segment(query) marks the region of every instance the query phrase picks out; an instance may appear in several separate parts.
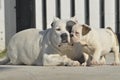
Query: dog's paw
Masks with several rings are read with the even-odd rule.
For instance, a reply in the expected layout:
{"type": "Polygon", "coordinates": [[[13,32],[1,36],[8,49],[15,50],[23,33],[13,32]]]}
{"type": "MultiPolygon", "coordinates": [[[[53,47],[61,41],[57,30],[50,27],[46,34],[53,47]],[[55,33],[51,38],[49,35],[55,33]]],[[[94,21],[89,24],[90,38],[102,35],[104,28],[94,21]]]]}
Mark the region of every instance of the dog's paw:
{"type": "Polygon", "coordinates": [[[80,66],[80,63],[77,61],[73,61],[72,66],[80,66]]]}
{"type": "Polygon", "coordinates": [[[106,64],[106,61],[104,61],[100,60],[99,64],[102,65],[106,64]]]}
{"type": "Polygon", "coordinates": [[[119,66],[120,64],[120,62],[113,62],[112,65],[115,66],[119,66]]]}
{"type": "Polygon", "coordinates": [[[84,66],[87,66],[87,62],[85,62],[80,65],[84,66]]]}
{"type": "Polygon", "coordinates": [[[103,65],[107,63],[105,62],[99,62],[99,65],[103,65]]]}
{"type": "Polygon", "coordinates": [[[100,64],[99,61],[95,60],[92,60],[91,63],[93,65],[99,65],[100,64]]]}

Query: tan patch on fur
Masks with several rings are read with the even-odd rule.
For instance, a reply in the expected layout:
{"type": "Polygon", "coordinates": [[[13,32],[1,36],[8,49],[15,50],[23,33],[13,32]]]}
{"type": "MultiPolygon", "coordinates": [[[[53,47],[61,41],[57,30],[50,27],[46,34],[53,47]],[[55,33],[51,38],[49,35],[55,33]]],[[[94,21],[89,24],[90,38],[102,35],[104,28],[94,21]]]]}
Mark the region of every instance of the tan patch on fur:
{"type": "Polygon", "coordinates": [[[82,30],[82,35],[85,35],[92,29],[87,26],[89,25],[83,24],[82,27],[83,27],[82,30]]]}
{"type": "Polygon", "coordinates": [[[116,45],[119,46],[119,44],[117,36],[113,31],[111,28],[112,27],[108,27],[105,29],[108,29],[112,31],[115,37],[116,41],[116,45]]]}

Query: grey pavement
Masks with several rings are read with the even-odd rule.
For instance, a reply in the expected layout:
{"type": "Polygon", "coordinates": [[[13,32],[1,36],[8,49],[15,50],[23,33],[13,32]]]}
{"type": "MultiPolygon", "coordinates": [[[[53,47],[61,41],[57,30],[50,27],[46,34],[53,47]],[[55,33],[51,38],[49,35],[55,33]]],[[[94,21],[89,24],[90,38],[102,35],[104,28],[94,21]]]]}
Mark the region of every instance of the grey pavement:
{"type": "MultiPolygon", "coordinates": [[[[120,66],[116,66],[106,65],[98,66],[84,67],[80,66],[76,67],[57,66],[51,66],[47,67],[43,66],[23,66],[7,65],[0,65],[0,80],[120,80],[120,66]]],[[[113,61],[110,60],[113,60],[112,54],[110,54],[107,58],[107,64],[108,64],[113,61]]]]}

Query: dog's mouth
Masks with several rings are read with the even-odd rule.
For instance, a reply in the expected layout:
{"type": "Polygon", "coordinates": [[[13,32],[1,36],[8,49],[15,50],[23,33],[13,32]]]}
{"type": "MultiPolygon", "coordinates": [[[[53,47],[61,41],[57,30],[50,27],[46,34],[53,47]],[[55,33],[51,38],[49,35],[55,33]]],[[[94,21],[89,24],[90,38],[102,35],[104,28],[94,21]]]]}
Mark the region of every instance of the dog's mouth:
{"type": "Polygon", "coordinates": [[[60,42],[64,43],[68,43],[68,40],[65,39],[60,42]]]}
{"type": "Polygon", "coordinates": [[[68,43],[69,42],[68,39],[69,38],[67,34],[68,33],[63,33],[60,35],[61,39],[61,43],[68,43]]]}
{"type": "Polygon", "coordinates": [[[68,40],[62,40],[60,44],[57,46],[59,47],[63,46],[68,45],[68,40]]]}
{"type": "Polygon", "coordinates": [[[59,43],[58,47],[67,46],[73,46],[75,44],[73,43],[72,43],[67,40],[62,40],[60,44],[59,43]]]}

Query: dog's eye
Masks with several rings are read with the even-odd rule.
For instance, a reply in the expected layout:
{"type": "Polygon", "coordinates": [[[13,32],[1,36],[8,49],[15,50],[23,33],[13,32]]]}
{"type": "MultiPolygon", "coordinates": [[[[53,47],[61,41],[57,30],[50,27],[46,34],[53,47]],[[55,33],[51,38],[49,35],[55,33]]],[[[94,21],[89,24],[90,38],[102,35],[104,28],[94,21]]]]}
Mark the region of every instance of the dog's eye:
{"type": "Polygon", "coordinates": [[[75,32],[75,34],[79,34],[79,32],[75,32]]]}
{"type": "Polygon", "coordinates": [[[59,28],[55,30],[59,31],[62,29],[59,28]]]}

